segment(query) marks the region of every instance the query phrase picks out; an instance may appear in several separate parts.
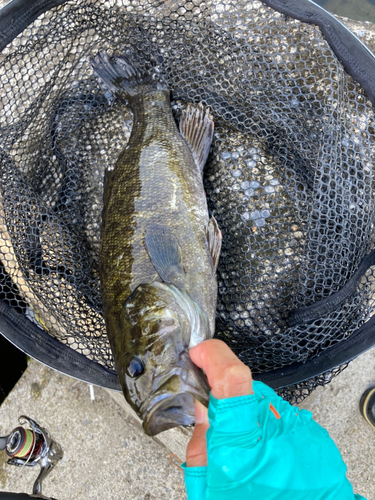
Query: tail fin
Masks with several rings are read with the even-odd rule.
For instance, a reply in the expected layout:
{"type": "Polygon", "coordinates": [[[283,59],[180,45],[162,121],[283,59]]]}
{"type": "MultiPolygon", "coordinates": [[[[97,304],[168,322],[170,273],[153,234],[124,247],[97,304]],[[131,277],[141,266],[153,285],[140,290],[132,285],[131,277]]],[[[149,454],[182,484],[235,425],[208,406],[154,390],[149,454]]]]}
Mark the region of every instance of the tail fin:
{"type": "Polygon", "coordinates": [[[109,58],[105,51],[100,51],[96,56],[91,58],[91,65],[95,73],[105,87],[111,91],[117,97],[130,101],[135,96],[140,93],[158,90],[167,90],[167,87],[159,82],[156,78],[157,73],[154,74],[142,72],[136,63],[132,61],[125,55],[120,56],[116,56],[109,58]]]}

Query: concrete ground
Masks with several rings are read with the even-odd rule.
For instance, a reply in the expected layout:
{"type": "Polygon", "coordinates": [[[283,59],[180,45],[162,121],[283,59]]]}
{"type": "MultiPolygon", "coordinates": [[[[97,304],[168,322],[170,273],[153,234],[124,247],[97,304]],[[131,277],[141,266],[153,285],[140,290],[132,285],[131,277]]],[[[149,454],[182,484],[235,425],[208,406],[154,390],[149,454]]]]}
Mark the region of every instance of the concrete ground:
{"type": "MultiPolygon", "coordinates": [[[[43,493],[59,500],[182,500],[186,498],[183,473],[169,462],[169,450],[144,434],[138,423],[124,412],[104,389],[94,388],[95,400],[91,401],[88,385],[54,371],[37,362],[33,361],[11,393],[0,407],[0,435],[6,435],[17,426],[19,416],[24,414],[34,419],[42,426],[46,427],[56,441],[60,443],[64,450],[64,457],[44,482],[43,493]]],[[[31,494],[33,484],[39,472],[39,466],[21,469],[7,464],[5,452],[1,451],[0,456],[0,491],[23,492],[31,494]]]]}

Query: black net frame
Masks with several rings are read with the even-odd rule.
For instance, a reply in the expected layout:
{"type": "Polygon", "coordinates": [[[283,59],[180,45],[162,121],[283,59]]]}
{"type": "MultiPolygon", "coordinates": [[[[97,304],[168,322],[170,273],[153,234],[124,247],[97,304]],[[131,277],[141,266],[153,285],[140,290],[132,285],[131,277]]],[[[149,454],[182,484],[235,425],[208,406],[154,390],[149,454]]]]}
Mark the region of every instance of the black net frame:
{"type": "MultiPolygon", "coordinates": [[[[278,140],[273,142],[268,139],[261,126],[256,129],[255,120],[249,125],[246,117],[242,116],[240,112],[241,107],[235,99],[225,99],[222,95],[205,93],[202,89],[193,95],[179,88],[175,77],[172,93],[175,99],[174,108],[177,119],[181,108],[190,99],[201,99],[219,113],[224,121],[218,120],[216,131],[218,137],[228,134],[226,127],[228,123],[236,122],[235,130],[231,130],[229,142],[217,140],[214,144],[211,159],[205,173],[205,186],[208,194],[209,208],[223,226],[224,241],[222,261],[218,274],[219,288],[218,317],[218,337],[226,341],[243,360],[253,368],[254,379],[263,381],[280,392],[291,401],[301,400],[318,385],[323,385],[328,382],[346,366],[349,361],[375,345],[374,310],[372,286],[373,244],[373,208],[369,200],[373,187],[371,163],[372,155],[372,106],[375,102],[374,86],[375,66],[374,57],[363,44],[340,23],[324,10],[307,0],[264,0],[260,2],[247,2],[255,7],[251,13],[256,19],[255,9],[270,8],[282,16],[276,16],[277,23],[265,27],[261,20],[258,34],[247,35],[253,43],[260,43],[256,38],[278,37],[285,26],[293,26],[294,19],[300,22],[298,36],[302,47],[305,39],[322,36],[322,40],[327,42],[327,46],[318,53],[324,60],[321,67],[333,65],[349,95],[348,102],[359,101],[352,113],[365,114],[365,132],[352,127],[352,132],[362,139],[370,153],[363,152],[357,142],[348,138],[345,129],[341,133],[342,148],[347,149],[344,166],[336,176],[335,171],[339,170],[337,166],[329,171],[330,183],[325,180],[324,165],[320,164],[319,176],[312,168],[308,161],[310,155],[316,152],[312,145],[304,145],[297,151],[292,152],[287,142],[298,133],[289,126],[289,136],[285,142],[280,140],[280,118],[269,120],[264,128],[268,134],[277,136],[278,140]],[[260,280],[258,286],[264,296],[269,296],[273,289],[270,284],[276,275],[281,273],[272,265],[272,257],[265,257],[270,248],[265,248],[264,241],[272,238],[276,227],[282,232],[294,233],[294,248],[288,245],[284,256],[280,261],[280,265],[287,274],[281,280],[285,288],[293,288],[293,281],[298,281],[300,286],[287,296],[280,294],[263,309],[263,299],[257,290],[248,284],[249,269],[261,268],[264,276],[272,275],[270,279],[260,280]],[[263,206],[265,193],[275,196],[281,183],[273,173],[281,166],[285,181],[290,171],[294,172],[294,184],[296,191],[312,192],[313,196],[295,197],[293,202],[300,205],[301,216],[293,222],[289,217],[291,212],[287,212],[288,220],[285,224],[267,203],[263,206]],[[294,267],[285,255],[297,255],[295,248],[300,248],[304,253],[308,248],[311,254],[316,251],[317,242],[310,249],[306,242],[310,235],[312,239],[318,233],[317,241],[325,234],[326,239],[337,233],[337,226],[342,231],[343,219],[352,217],[350,210],[356,211],[348,231],[358,231],[358,238],[342,250],[338,243],[331,248],[322,250],[325,260],[309,258],[308,252],[305,266],[300,262],[294,267]],[[331,214],[340,207],[337,202],[332,209],[330,199],[337,195],[331,194],[343,188],[341,177],[352,186],[349,190],[353,195],[353,210],[349,207],[347,212],[339,217],[331,214]],[[252,243],[252,249],[245,251],[242,240],[231,228],[232,219],[240,220],[236,224],[252,243]],[[327,213],[309,220],[310,215],[314,213],[314,203],[310,199],[318,195],[322,198],[321,206],[327,207],[327,213]],[[238,261],[231,256],[246,253],[247,262],[253,263],[247,268],[238,267],[238,261]],[[244,148],[244,127],[248,127],[247,132],[254,130],[254,135],[251,139],[250,147],[244,148]],[[237,173],[236,164],[246,165],[252,172],[253,177],[243,177],[243,172],[237,173]],[[254,162],[260,176],[267,177],[269,182],[261,186],[254,172],[254,162]],[[261,249],[263,262],[256,256],[248,256],[250,250],[254,253],[257,243],[261,249]],[[251,293],[257,296],[246,310],[243,305],[251,293]],[[319,286],[311,292],[309,282],[320,279],[319,286]],[[235,213],[230,222],[226,216],[229,207],[235,213]],[[278,147],[289,160],[281,162],[278,147]],[[334,230],[327,221],[330,216],[336,225],[334,230]],[[299,233],[303,233],[304,245],[298,243],[299,233]],[[326,54],[327,47],[331,48],[336,58],[326,54]],[[235,186],[238,191],[225,191],[229,185],[235,186]],[[226,171],[220,170],[222,161],[225,161],[226,171]],[[263,188],[263,199],[256,191],[263,188]],[[315,268],[310,267],[313,259],[317,261],[315,268]],[[267,225],[271,228],[269,232],[262,232],[267,225]],[[266,352],[269,357],[262,359],[262,352],[266,352]],[[285,329],[289,332],[287,341],[284,334],[285,329]],[[253,352],[260,358],[254,361],[253,352]],[[258,311],[255,317],[251,314],[254,310],[258,311]],[[287,297],[286,306],[281,302],[287,297]],[[250,328],[254,331],[252,335],[248,334],[250,328]],[[293,336],[298,337],[298,341],[293,341],[293,336]],[[253,199],[260,201],[259,207],[253,199]],[[274,329],[268,328],[268,321],[274,329]],[[245,202],[247,207],[252,206],[244,211],[245,202]],[[252,221],[252,225],[248,226],[248,221],[252,221]],[[342,256],[335,258],[335,253],[342,256]],[[257,240],[258,234],[262,244],[257,240]],[[328,331],[333,332],[329,338],[328,331]],[[273,313],[278,320],[272,318],[273,313]],[[332,184],[328,190],[327,184],[332,184]],[[224,199],[226,204],[222,207],[224,199]],[[303,26],[313,27],[308,29],[303,26]]],[[[85,343],[80,346],[80,336],[74,342],[74,334],[68,338],[58,332],[46,323],[49,310],[48,305],[36,310],[34,294],[23,290],[24,283],[18,279],[17,284],[10,276],[10,272],[5,265],[2,274],[2,285],[0,307],[0,331],[9,340],[26,353],[53,368],[72,376],[97,385],[119,390],[117,376],[110,361],[110,354],[102,347],[96,349],[96,343],[102,345],[104,341],[99,335],[90,336],[89,349],[85,343]],[[106,353],[99,361],[92,352],[101,350],[106,353]],[[40,316],[46,314],[45,318],[40,316]]],[[[38,169],[30,173],[18,166],[17,161],[22,166],[22,161],[7,144],[1,151],[2,170],[1,174],[3,209],[5,213],[2,242],[5,234],[9,234],[15,248],[20,248],[19,263],[22,257],[28,261],[24,267],[30,269],[25,273],[26,280],[33,281],[27,273],[31,269],[41,283],[46,275],[52,284],[51,272],[55,281],[62,272],[66,281],[68,273],[50,249],[42,248],[49,256],[49,275],[44,271],[45,261],[40,255],[39,241],[42,237],[40,228],[43,227],[44,235],[54,232],[60,234],[55,216],[60,206],[69,212],[69,196],[74,197],[69,190],[69,179],[63,196],[56,202],[52,195],[45,204],[54,210],[54,216],[48,216],[45,211],[34,218],[39,202],[33,186],[32,190],[22,176],[26,173],[32,178],[34,187],[38,181],[44,183],[43,176],[47,176],[39,161],[38,169]],[[21,215],[16,210],[18,206],[9,185],[20,197],[19,205],[23,199],[31,200],[28,215],[21,215]],[[29,245],[26,249],[21,242],[28,238],[29,245]],[[59,271],[59,265],[64,269],[59,271]]],[[[9,50],[17,36],[21,36],[33,22],[49,11],[64,12],[63,7],[73,3],[64,1],[23,1],[13,0],[0,11],[0,48],[3,52],[3,79],[11,71],[9,50]]],[[[68,109],[67,116],[77,116],[80,121],[86,112],[80,109],[74,111],[77,102],[84,102],[88,109],[86,117],[95,109],[92,116],[102,116],[117,112],[115,103],[107,106],[106,96],[98,90],[93,104],[86,94],[78,101],[71,98],[69,92],[74,93],[74,87],[71,80],[65,88],[63,98],[59,101],[55,99],[55,109],[50,114],[48,123],[54,140],[55,154],[49,156],[56,162],[66,162],[68,156],[64,152],[65,145],[60,130],[71,128],[73,122],[64,122],[64,112],[68,109]]],[[[68,235],[61,229],[61,238],[69,242],[72,264],[64,254],[64,265],[72,267],[76,281],[83,272],[77,262],[91,262],[97,251],[97,239],[92,241],[88,249],[82,249],[81,240],[75,240],[75,235],[80,235],[80,228],[71,230],[68,235]]],[[[216,26],[201,22],[200,27],[206,29],[210,36],[215,37],[218,49],[217,60],[228,59],[225,46],[236,40],[236,33],[219,31],[216,26]]],[[[81,296],[100,315],[100,308],[96,283],[97,278],[88,280],[82,279],[74,297],[81,296]]],[[[234,15],[236,2],[205,2],[211,5],[219,19],[224,19],[222,26],[234,15]]],[[[258,92],[258,101],[262,114],[254,107],[250,106],[251,111],[262,121],[267,121],[266,106],[276,105],[268,89],[263,96],[258,92]]],[[[130,21],[127,25],[135,37],[140,36],[140,45],[148,46],[153,33],[149,26],[143,26],[140,32],[136,22],[130,21]]],[[[252,59],[253,52],[250,58],[259,70],[259,76],[263,70],[272,80],[271,73],[279,68],[260,56],[252,59]]],[[[292,101],[288,101],[292,106],[301,105],[302,120],[309,119],[309,108],[302,106],[301,95],[291,92],[292,101]]],[[[206,3],[198,1],[194,2],[175,2],[186,12],[177,14],[181,17],[185,16],[190,22],[188,4],[192,5],[192,11],[206,3]]],[[[146,5],[146,2],[123,2],[124,15],[146,5]]],[[[171,19],[175,10],[170,8],[170,2],[151,2],[155,12],[166,7],[171,19]]],[[[30,43],[38,44],[37,37],[47,36],[40,27],[40,36],[35,29],[30,31],[30,43]]],[[[13,107],[7,108],[7,99],[3,92],[2,103],[5,116],[15,111],[13,107]]],[[[298,113],[292,112],[291,117],[299,127],[302,122],[298,113]]],[[[129,133],[131,117],[125,116],[125,135],[129,133]]],[[[58,183],[53,181],[44,185],[46,191],[55,189],[58,183]]],[[[302,79],[295,74],[294,81],[305,85],[308,78],[302,79]]],[[[311,136],[311,144],[315,141],[313,125],[308,132],[311,136]]],[[[331,98],[343,99],[334,88],[331,98]]],[[[233,23],[241,32],[241,16],[238,15],[237,24],[233,23]]],[[[88,17],[83,17],[86,30],[90,30],[88,17]]],[[[8,123],[9,130],[4,126],[1,132],[4,138],[11,127],[8,123]]],[[[19,47],[29,46],[25,36],[19,47]]],[[[275,47],[269,42],[270,53],[275,54],[275,47]]],[[[245,11],[246,2],[238,2],[242,7],[242,15],[245,11]]],[[[296,64],[293,72],[305,71],[296,64]]],[[[301,47],[296,44],[296,48],[289,53],[298,53],[301,47]]],[[[155,53],[155,46],[147,49],[150,54],[155,53]]],[[[206,62],[209,71],[214,72],[213,66],[206,62]]],[[[236,54],[237,61],[241,60],[242,54],[236,54]]],[[[56,321],[51,313],[51,325],[56,321]]],[[[4,251],[2,257],[9,255],[9,251],[4,251]]],[[[123,129],[118,129],[116,133],[124,133],[123,129]]],[[[74,14],[79,15],[78,5],[74,14]]],[[[59,78],[58,71],[52,78],[59,78]]],[[[197,37],[197,44],[201,43],[201,38],[197,37]]],[[[13,58],[17,54],[13,46],[13,58]]],[[[82,2],[87,7],[91,2],[82,2]]],[[[277,63],[277,54],[272,56],[277,63]]],[[[62,44],[61,48],[65,51],[66,45],[62,44]]],[[[344,114],[348,111],[343,104],[344,114]]],[[[112,162],[117,156],[114,152],[112,162]]],[[[41,101],[46,97],[41,94],[41,101]]],[[[34,117],[31,112],[30,121],[34,117]]],[[[165,33],[170,28],[165,27],[165,33]]],[[[332,126],[337,125],[337,119],[332,126]]],[[[320,92],[316,86],[315,91],[320,92]]]]}

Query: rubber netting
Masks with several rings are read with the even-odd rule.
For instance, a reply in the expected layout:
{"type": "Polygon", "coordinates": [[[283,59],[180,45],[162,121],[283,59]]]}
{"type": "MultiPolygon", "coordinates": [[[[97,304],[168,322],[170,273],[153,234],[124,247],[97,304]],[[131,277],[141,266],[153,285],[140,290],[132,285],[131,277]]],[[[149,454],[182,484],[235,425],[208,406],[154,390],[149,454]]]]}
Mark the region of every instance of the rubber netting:
{"type": "MultiPolygon", "coordinates": [[[[373,108],[364,90],[344,69],[319,28],[284,15],[256,0],[221,1],[85,0],[69,1],[44,13],[4,48],[0,58],[0,156],[0,298],[63,344],[112,370],[114,366],[102,315],[98,268],[104,170],[112,167],[129,138],[133,115],[108,93],[104,93],[90,66],[90,57],[102,48],[114,54],[131,53],[144,67],[158,67],[170,86],[176,119],[187,102],[202,102],[210,107],[215,121],[215,136],[203,178],[211,215],[215,216],[223,235],[223,246],[218,271],[217,337],[225,340],[256,375],[306,361],[346,339],[371,318],[374,310],[374,272],[371,266],[356,280],[353,289],[323,314],[291,323],[290,312],[313,304],[340,291],[354,275],[366,255],[374,249],[374,214],[375,186],[372,164],[374,152],[373,108]]],[[[282,391],[289,400],[300,400],[318,384],[325,384],[344,366],[282,391]]]]}

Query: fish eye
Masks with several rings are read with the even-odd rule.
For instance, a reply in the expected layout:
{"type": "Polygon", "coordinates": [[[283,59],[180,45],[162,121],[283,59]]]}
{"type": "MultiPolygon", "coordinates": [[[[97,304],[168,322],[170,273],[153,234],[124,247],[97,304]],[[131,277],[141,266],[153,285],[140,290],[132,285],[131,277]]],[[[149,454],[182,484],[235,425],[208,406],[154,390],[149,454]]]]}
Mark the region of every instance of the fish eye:
{"type": "Polygon", "coordinates": [[[126,372],[128,376],[132,378],[136,378],[143,374],[144,370],[144,365],[141,359],[136,356],[135,356],[130,359],[130,360],[126,368],[126,372]]]}

